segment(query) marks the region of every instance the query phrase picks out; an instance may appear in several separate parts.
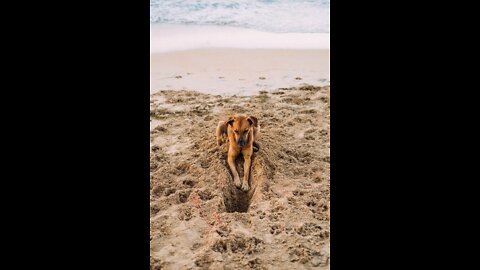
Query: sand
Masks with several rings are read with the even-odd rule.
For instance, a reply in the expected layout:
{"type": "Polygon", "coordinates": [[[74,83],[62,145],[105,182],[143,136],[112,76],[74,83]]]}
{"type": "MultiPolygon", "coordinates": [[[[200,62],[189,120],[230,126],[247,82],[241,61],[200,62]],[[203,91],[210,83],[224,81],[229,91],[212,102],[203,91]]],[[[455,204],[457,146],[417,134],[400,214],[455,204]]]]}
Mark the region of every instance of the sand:
{"type": "MultiPolygon", "coordinates": [[[[330,125],[330,86],[304,86],[279,89],[250,96],[227,96],[207,94],[196,91],[185,91],[163,90],[151,95],[151,104],[150,219],[151,269],[329,269],[330,265],[330,125]],[[233,113],[245,113],[257,116],[261,126],[260,151],[255,153],[252,165],[251,189],[246,193],[235,187],[226,162],[227,145],[217,146],[215,138],[215,128],[218,121],[233,113]]],[[[238,169],[242,178],[242,161],[240,157],[238,169]]]]}
{"type": "MultiPolygon", "coordinates": [[[[210,48],[151,53],[150,127],[150,269],[330,269],[330,92],[329,79],[329,49],[272,49],[210,48]],[[249,192],[244,192],[234,186],[232,177],[226,161],[227,142],[220,146],[216,145],[215,130],[217,122],[236,112],[257,116],[261,128],[260,149],[253,157],[249,192]]],[[[237,168],[243,178],[243,159],[240,155],[237,168]]]]}
{"type": "Polygon", "coordinates": [[[329,84],[329,49],[321,49],[296,50],[288,49],[244,49],[226,48],[224,49],[199,49],[151,54],[151,81],[150,94],[155,93],[160,90],[170,89],[179,90],[191,90],[206,93],[229,95],[254,95],[263,90],[272,90],[283,87],[299,86],[307,84],[324,86],[329,84]]]}

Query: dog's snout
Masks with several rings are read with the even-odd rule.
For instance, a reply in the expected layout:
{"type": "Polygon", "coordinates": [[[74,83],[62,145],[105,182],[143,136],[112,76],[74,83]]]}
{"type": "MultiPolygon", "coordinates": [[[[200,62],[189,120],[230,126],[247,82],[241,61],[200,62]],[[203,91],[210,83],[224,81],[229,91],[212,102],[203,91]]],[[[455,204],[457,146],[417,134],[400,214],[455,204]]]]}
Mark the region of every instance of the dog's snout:
{"type": "Polygon", "coordinates": [[[239,140],[237,144],[241,147],[245,146],[246,142],[245,140],[239,140]]]}

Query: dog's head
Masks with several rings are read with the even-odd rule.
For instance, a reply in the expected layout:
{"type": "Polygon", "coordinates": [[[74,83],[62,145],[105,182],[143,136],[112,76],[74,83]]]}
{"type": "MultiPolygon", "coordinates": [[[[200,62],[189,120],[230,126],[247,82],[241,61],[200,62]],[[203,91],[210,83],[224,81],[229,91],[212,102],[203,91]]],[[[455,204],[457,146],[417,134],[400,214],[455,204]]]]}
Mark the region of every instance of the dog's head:
{"type": "Polygon", "coordinates": [[[236,144],[241,147],[245,146],[248,140],[248,136],[250,132],[253,132],[253,127],[258,125],[257,124],[257,118],[253,116],[237,115],[233,116],[229,116],[227,122],[227,124],[231,126],[232,128],[236,144]]]}

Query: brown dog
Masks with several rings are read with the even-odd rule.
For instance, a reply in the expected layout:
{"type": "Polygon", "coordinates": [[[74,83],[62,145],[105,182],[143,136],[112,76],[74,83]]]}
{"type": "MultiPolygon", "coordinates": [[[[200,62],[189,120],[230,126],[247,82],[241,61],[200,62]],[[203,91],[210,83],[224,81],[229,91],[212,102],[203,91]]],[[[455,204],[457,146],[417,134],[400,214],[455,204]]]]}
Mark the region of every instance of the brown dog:
{"type": "Polygon", "coordinates": [[[256,141],[260,127],[257,122],[257,118],[253,116],[239,115],[232,116],[229,116],[226,121],[220,121],[216,129],[217,144],[222,145],[222,136],[227,135],[229,140],[228,159],[228,163],[234,179],[234,184],[239,187],[244,191],[248,191],[249,187],[248,183],[251,163],[251,158],[254,150],[258,152],[259,146],[256,141]],[[241,152],[245,160],[244,165],[244,174],[243,183],[241,183],[239,177],[235,164],[235,159],[241,152]]]}

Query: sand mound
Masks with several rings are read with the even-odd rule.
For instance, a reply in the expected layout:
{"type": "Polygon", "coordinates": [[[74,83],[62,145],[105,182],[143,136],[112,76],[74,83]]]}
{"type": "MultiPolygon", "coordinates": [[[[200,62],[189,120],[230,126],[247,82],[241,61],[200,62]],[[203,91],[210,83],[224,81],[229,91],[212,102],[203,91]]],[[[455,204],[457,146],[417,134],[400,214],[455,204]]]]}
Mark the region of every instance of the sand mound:
{"type": "MultiPolygon", "coordinates": [[[[262,269],[290,269],[329,268],[330,247],[329,240],[330,175],[329,102],[329,87],[304,86],[295,88],[285,88],[249,97],[208,95],[190,91],[161,91],[151,96],[151,110],[150,213],[151,269],[236,269],[242,267],[262,269]],[[260,150],[254,153],[250,183],[251,189],[246,193],[235,187],[226,161],[227,145],[217,146],[215,138],[215,127],[219,120],[224,120],[227,114],[243,113],[255,115],[261,124],[260,150]]],[[[243,177],[243,160],[240,155],[237,166],[240,176],[243,177]]]]}

